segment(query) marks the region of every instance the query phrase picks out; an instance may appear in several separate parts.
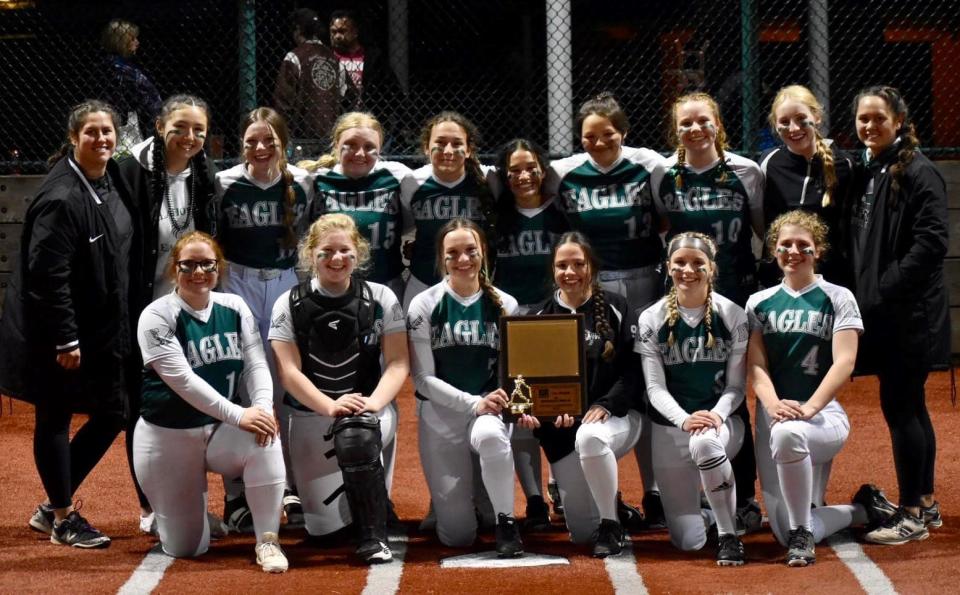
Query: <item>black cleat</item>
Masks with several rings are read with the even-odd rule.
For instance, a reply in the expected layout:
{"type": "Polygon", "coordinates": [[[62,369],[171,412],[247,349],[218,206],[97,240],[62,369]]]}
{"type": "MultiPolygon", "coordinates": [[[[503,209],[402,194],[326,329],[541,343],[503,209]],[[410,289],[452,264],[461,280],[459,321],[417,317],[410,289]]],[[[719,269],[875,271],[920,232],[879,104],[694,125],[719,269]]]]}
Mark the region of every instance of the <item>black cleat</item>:
{"type": "Polygon", "coordinates": [[[598,528],[593,549],[593,556],[597,558],[603,558],[618,555],[622,550],[624,537],[622,525],[616,521],[608,519],[602,519],[598,528]]]}
{"type": "Polygon", "coordinates": [[[664,529],[667,527],[661,499],[659,492],[645,492],[642,501],[642,505],[647,529],[654,530],[664,529]]]}
{"type": "Polygon", "coordinates": [[[814,537],[812,533],[804,527],[800,527],[790,531],[788,539],[788,552],[786,560],[787,565],[793,567],[804,567],[814,563],[816,559],[814,537]]]}
{"type": "Polygon", "coordinates": [[[716,560],[717,566],[742,566],[745,562],[745,556],[743,544],[735,534],[721,534],[718,539],[719,540],[716,560]]]}
{"type": "Polygon", "coordinates": [[[882,491],[873,484],[862,484],[852,499],[852,504],[859,504],[865,508],[868,516],[868,531],[877,528],[896,513],[898,507],[888,500],[882,491]]]}
{"type": "Polygon", "coordinates": [[[523,548],[518,526],[516,520],[511,516],[501,513],[497,514],[497,523],[495,531],[496,547],[497,556],[500,558],[509,558],[518,557],[523,554],[523,548]]]}
{"type": "Polygon", "coordinates": [[[524,532],[542,532],[552,530],[552,526],[549,514],[549,509],[541,495],[536,495],[528,498],[526,506],[526,515],[522,524],[524,532]]]}

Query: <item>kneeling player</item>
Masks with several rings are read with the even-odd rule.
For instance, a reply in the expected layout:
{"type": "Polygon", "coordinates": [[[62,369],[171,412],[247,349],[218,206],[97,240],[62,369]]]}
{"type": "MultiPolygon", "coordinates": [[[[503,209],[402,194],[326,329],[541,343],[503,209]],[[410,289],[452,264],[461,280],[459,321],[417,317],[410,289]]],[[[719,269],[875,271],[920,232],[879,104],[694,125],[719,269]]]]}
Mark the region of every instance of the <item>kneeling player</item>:
{"type": "Polygon", "coordinates": [[[358,556],[370,564],[392,560],[386,533],[388,499],[380,450],[395,438],[397,418],[391,404],[409,371],[405,318],[396,296],[384,285],[365,281],[352,274],[368,262],[371,248],[348,215],[330,213],[315,221],[300,246],[300,266],[314,273],[311,279],[283,294],[275,303],[269,337],[276,357],[280,378],[287,393],[285,399],[293,410],[290,423],[291,464],[304,511],[305,526],[309,534],[319,536],[333,533],[353,521],[359,532],[358,556]]]}

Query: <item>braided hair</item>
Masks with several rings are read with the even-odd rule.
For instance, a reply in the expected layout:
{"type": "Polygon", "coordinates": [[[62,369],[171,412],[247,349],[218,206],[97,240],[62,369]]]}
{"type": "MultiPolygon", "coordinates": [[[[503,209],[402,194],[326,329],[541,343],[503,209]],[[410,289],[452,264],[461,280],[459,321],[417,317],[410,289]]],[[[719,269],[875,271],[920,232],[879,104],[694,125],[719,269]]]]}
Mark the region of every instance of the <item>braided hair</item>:
{"type": "MultiPolygon", "coordinates": [[[[713,307],[712,303],[713,283],[717,273],[717,266],[715,260],[717,249],[714,239],[699,232],[688,231],[678,234],[671,239],[667,248],[668,259],[667,266],[669,267],[673,253],[682,248],[691,248],[699,250],[705,255],[712,266],[713,271],[707,278],[707,294],[705,304],[704,318],[707,334],[707,348],[713,348],[715,344],[715,339],[712,333],[712,327],[713,307]]],[[[668,345],[672,347],[675,343],[674,328],[680,316],[679,309],[679,299],[676,284],[673,283],[666,299],[668,326],[670,330],[668,338],[668,345]]]]}
{"type": "Polygon", "coordinates": [[[899,90],[890,86],[871,86],[858,93],[855,99],[853,108],[855,118],[861,100],[870,97],[877,97],[883,100],[895,119],[902,119],[902,122],[896,131],[900,144],[897,150],[897,162],[890,166],[889,171],[892,177],[891,186],[894,192],[889,203],[892,208],[896,206],[899,193],[906,169],[912,161],[919,146],[919,141],[916,135],[915,125],[910,118],[909,109],[899,90]]]}
{"type": "Polygon", "coordinates": [[[500,314],[506,314],[500,294],[493,286],[490,279],[487,240],[482,229],[474,221],[461,217],[456,217],[447,222],[438,232],[436,242],[437,269],[441,276],[445,274],[445,256],[443,243],[446,236],[453,231],[464,229],[474,234],[481,253],[481,264],[478,278],[481,289],[496,307],[500,314]]]}
{"type": "Polygon", "coordinates": [[[429,156],[431,151],[430,142],[434,127],[442,123],[451,122],[460,127],[466,138],[466,152],[464,165],[465,173],[472,177],[478,189],[478,198],[482,221],[482,229],[490,245],[496,245],[498,236],[496,200],[488,184],[477,156],[477,145],[479,141],[479,132],[474,123],[458,112],[449,110],[440,112],[427,121],[421,131],[421,147],[425,154],[429,156]]]}
{"type": "MultiPolygon", "coordinates": [[[[152,144],[151,153],[153,167],[150,173],[150,194],[151,204],[164,206],[169,189],[169,183],[166,164],[166,138],[161,138],[162,128],[174,112],[184,108],[193,107],[202,111],[209,127],[209,107],[205,101],[195,96],[186,94],[180,94],[169,97],[163,104],[156,121],[157,134],[152,144]]],[[[205,154],[202,149],[204,138],[197,138],[202,148],[191,157],[187,165],[191,173],[190,182],[187,186],[188,200],[188,211],[186,219],[183,224],[184,229],[189,226],[191,218],[195,221],[201,204],[209,204],[214,198],[215,190],[210,178],[205,154]]],[[[172,217],[170,222],[177,229],[179,225],[172,217]]]]}
{"type": "Polygon", "coordinates": [[[720,114],[719,106],[714,98],[708,94],[701,92],[695,92],[679,96],[674,103],[671,112],[671,137],[677,152],[677,162],[671,172],[675,180],[675,186],[678,190],[683,188],[683,180],[682,176],[686,165],[686,149],[681,140],[678,128],[678,109],[683,104],[696,101],[703,102],[709,107],[716,122],[717,130],[714,145],[720,160],[721,175],[717,182],[723,183],[727,180],[728,172],[726,161],[725,150],[729,148],[727,137],[720,114]]]}
{"type": "Polygon", "coordinates": [[[776,112],[782,104],[789,100],[793,100],[807,107],[815,119],[812,128],[815,140],[815,155],[819,156],[823,165],[824,189],[822,200],[822,207],[829,207],[832,201],[831,196],[837,185],[837,179],[835,165],[835,158],[830,144],[826,142],[819,128],[818,124],[822,119],[824,112],[823,106],[809,89],[801,85],[790,85],[779,90],[774,99],[768,116],[768,120],[774,132],[779,134],[776,112]]]}
{"type": "Polygon", "coordinates": [[[553,268],[559,250],[563,245],[572,244],[580,248],[589,267],[591,295],[593,299],[594,315],[594,329],[604,342],[601,358],[609,363],[616,355],[615,342],[616,332],[610,322],[607,309],[604,292],[599,282],[599,261],[586,236],[579,231],[571,231],[563,234],[552,250],[550,262],[551,269],[553,268]]]}
{"type": "Polygon", "coordinates": [[[280,171],[284,188],[284,225],[286,229],[286,234],[282,242],[284,248],[295,248],[297,244],[297,234],[294,228],[296,196],[293,175],[288,166],[286,152],[289,141],[289,132],[285,119],[274,109],[267,107],[259,107],[251,111],[244,119],[241,125],[241,137],[245,134],[247,129],[254,123],[263,122],[268,125],[278,141],[276,149],[278,153],[278,167],[280,171]]]}

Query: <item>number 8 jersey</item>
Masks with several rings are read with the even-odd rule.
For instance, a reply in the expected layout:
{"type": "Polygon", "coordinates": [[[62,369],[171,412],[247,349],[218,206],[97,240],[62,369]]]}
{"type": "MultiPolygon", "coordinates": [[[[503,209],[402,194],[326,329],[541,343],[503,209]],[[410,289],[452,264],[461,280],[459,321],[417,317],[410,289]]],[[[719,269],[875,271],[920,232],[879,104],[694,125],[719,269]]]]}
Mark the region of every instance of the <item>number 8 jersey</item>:
{"type": "Polygon", "coordinates": [[[863,326],[859,309],[852,293],[846,288],[824,281],[821,275],[817,275],[816,281],[800,291],[795,291],[783,284],[757,292],[749,298],[746,309],[751,330],[761,332],[767,356],[768,369],[778,397],[805,402],[811,397],[832,365],[832,337],[837,331],[853,329],[862,334],[863,326]]]}

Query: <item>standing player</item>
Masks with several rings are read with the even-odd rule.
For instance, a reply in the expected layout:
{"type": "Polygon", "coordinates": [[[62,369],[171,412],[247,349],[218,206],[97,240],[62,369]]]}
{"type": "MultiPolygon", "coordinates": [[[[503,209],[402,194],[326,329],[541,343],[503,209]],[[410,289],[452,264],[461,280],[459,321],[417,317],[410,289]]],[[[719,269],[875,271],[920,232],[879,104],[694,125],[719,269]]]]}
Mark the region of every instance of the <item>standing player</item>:
{"type": "Polygon", "coordinates": [[[312,278],[279,297],[274,307],[270,338],[291,412],[290,444],[291,462],[302,502],[307,532],[311,535],[325,535],[337,531],[353,521],[359,532],[358,555],[367,563],[391,561],[386,533],[388,489],[381,460],[381,448],[394,442],[397,424],[396,410],[390,406],[410,371],[404,314],[396,296],[385,285],[364,281],[354,273],[369,262],[371,250],[352,219],[341,213],[323,215],[311,227],[300,248],[300,267],[311,272],[312,278]]]}
{"type": "Polygon", "coordinates": [[[193,557],[208,551],[210,532],[207,516],[207,470],[230,478],[242,474],[257,539],[256,560],[265,572],[285,572],[289,564],[278,542],[279,516],[285,474],[273,405],[271,381],[255,319],[240,296],[212,292],[226,263],[217,242],[203,232],[190,232],[173,246],[170,274],[175,276],[176,291],[154,301],[140,316],[137,335],[145,367],[141,412],[134,438],[134,459],[137,476],[156,514],[159,537],[164,552],[174,557],[193,557]],[[245,387],[253,406],[240,406],[240,386],[245,387]]]}
{"type": "Polygon", "coordinates": [[[410,257],[410,274],[404,293],[404,307],[408,307],[413,297],[441,280],[435,269],[435,240],[440,229],[453,218],[462,218],[478,223],[495,246],[495,189],[490,188],[495,179],[494,169],[481,165],[476,155],[478,131],[472,122],[457,112],[444,111],[429,119],[421,133],[422,150],[431,162],[414,171],[414,184],[403,188],[403,205],[411,211],[416,229],[410,257]]]}
{"type": "Polygon", "coordinates": [[[517,300],[490,285],[485,240],[479,226],[468,220],[456,218],[443,227],[437,237],[436,267],[447,274],[443,280],[414,298],[407,315],[413,378],[417,393],[420,420],[418,428],[420,457],[435,509],[437,534],[443,545],[463,547],[474,543],[477,529],[474,501],[473,452],[479,455],[482,480],[497,516],[496,549],[499,557],[514,557],[522,554],[522,543],[513,513],[514,501],[514,468],[510,442],[510,429],[499,416],[509,398],[498,384],[499,336],[498,320],[500,315],[514,315],[517,310],[517,300]]]}
{"type": "MultiPolygon", "coordinates": [[[[136,310],[136,315],[153,301],[173,290],[173,282],[169,274],[169,259],[174,243],[184,234],[196,229],[212,233],[211,209],[214,199],[214,163],[202,152],[209,125],[209,108],[203,100],[189,95],[175,95],[164,102],[156,122],[156,135],[131,148],[131,156],[120,161],[120,173],[139,207],[140,222],[143,238],[138,264],[141,271],[132,308],[136,310]]],[[[130,416],[127,423],[126,442],[129,467],[133,475],[133,436],[140,407],[140,383],[130,386],[130,416]]],[[[146,533],[155,532],[155,517],[134,475],[134,483],[140,503],[140,530],[146,533]]],[[[135,365],[137,379],[142,367],[138,354],[135,365]]]]}
{"type": "Polygon", "coordinates": [[[625,299],[618,294],[602,289],[598,281],[598,262],[586,238],[580,232],[568,232],[561,237],[553,251],[553,267],[556,292],[538,310],[537,314],[559,314],[580,313],[584,315],[584,350],[586,354],[587,399],[589,408],[580,421],[566,415],[542,426],[536,417],[525,415],[518,420],[518,426],[532,429],[546,452],[563,503],[565,521],[575,543],[593,542],[593,556],[602,558],[620,553],[623,543],[623,528],[618,518],[617,505],[618,483],[617,460],[632,449],[640,434],[640,415],[633,407],[632,384],[627,382],[633,342],[625,299]]]}
{"type": "Polygon", "coordinates": [[[860,92],[855,101],[857,135],[865,147],[866,187],[852,206],[851,241],[857,302],[862,308],[865,331],[856,371],[879,375],[881,408],[890,431],[901,506],[884,524],[866,535],[869,542],[896,544],[928,538],[928,527],[941,527],[943,520],[934,493],[936,438],[925,402],[924,384],[930,370],[950,367],[950,316],[943,276],[943,263],[948,247],[947,197],[944,179],[936,168],[918,149],[919,142],[903,96],[893,87],[871,87],[860,92]]]}
{"type": "MultiPolygon", "coordinates": [[[[217,232],[230,266],[223,279],[221,290],[242,296],[255,317],[262,340],[267,340],[273,305],[278,297],[297,283],[295,269],[297,241],[308,223],[308,207],[313,194],[312,181],[307,171],[287,165],[286,154],[289,137],[284,119],[271,108],[262,107],[249,112],[242,126],[243,162],[217,174],[218,214],[217,232]]],[[[236,485],[226,486],[225,521],[235,530],[249,529],[249,513],[236,485]]],[[[282,402],[283,391],[274,373],[274,395],[288,472],[290,467],[286,436],[288,411],[282,402]]],[[[284,496],[284,509],[291,524],[300,524],[302,517],[296,492],[291,490],[284,496]]],[[[267,352],[268,362],[273,369],[272,352],[267,352]]]]}
{"type": "Polygon", "coordinates": [[[696,232],[682,232],[669,241],[667,266],[673,283],[670,293],[641,314],[635,350],[641,354],[648,395],[652,406],[654,467],[662,493],[667,525],[673,545],[685,551],[698,550],[706,544],[709,517],[716,522],[719,537],[717,565],[737,566],[745,563],[743,546],[737,535],[735,518],[736,484],[730,460],[741,446],[745,429],[741,418],[732,414],[744,399],[745,363],[748,336],[746,315],[739,306],[712,290],[717,272],[717,247],[709,236],[696,232]],[[711,510],[701,509],[701,485],[711,510]]]}
{"type": "MultiPolygon", "coordinates": [[[[751,229],[758,238],[763,238],[763,177],[757,163],[727,151],[727,139],[717,104],[713,98],[703,93],[694,93],[677,98],[672,111],[672,134],[678,151],[667,161],[667,170],[662,179],[656,179],[654,196],[659,210],[669,222],[668,238],[680,232],[696,231],[712,237],[717,247],[716,263],[719,270],[716,280],[716,291],[742,308],[748,297],[756,288],[756,265],[751,243],[751,229]]],[[[760,530],[762,516],[755,500],[756,466],[749,412],[744,401],[735,414],[742,419],[745,428],[744,447],[736,454],[733,463],[739,486],[737,508],[738,534],[760,530]]]]}
{"type": "MultiPolygon", "coordinates": [[[[660,273],[656,270],[663,248],[659,234],[660,224],[653,201],[651,184],[654,174],[662,171],[662,157],[651,149],[622,146],[630,127],[626,115],[610,93],[601,93],[580,107],[578,118],[584,152],[552,163],[545,182],[545,194],[557,196],[572,228],[585,234],[593,245],[600,263],[599,279],[602,287],[626,297],[630,320],[635,320],[642,310],[662,294],[660,273]]],[[[636,455],[645,490],[643,507],[650,527],[662,526],[663,514],[651,461],[649,423],[644,419],[642,434],[636,446],[636,455]]]]}
{"type": "MultiPolygon", "coordinates": [[[[765,181],[763,196],[765,229],[780,215],[790,210],[801,209],[818,214],[828,226],[830,244],[838,256],[825,255],[818,268],[827,281],[847,286],[850,282],[842,236],[841,210],[849,203],[853,184],[853,163],[850,156],[821,135],[820,129],[823,117],[823,107],[810,90],[798,84],[781,88],[773,101],[768,119],[771,126],[783,142],[785,146],[771,149],[761,157],[760,165],[765,181]]],[[[760,269],[761,283],[768,287],[778,284],[780,273],[773,254],[768,257],[775,262],[762,262],[760,269]]]]}
{"type": "MultiPolygon", "coordinates": [[[[542,181],[548,164],[546,153],[533,142],[523,139],[514,139],[504,145],[497,155],[497,171],[503,191],[499,197],[497,210],[498,246],[494,280],[496,284],[518,300],[520,314],[531,313],[533,308],[547,298],[552,284],[549,277],[551,251],[555,242],[568,226],[554,199],[542,194],[542,181]]],[[[539,442],[527,428],[515,427],[512,436],[512,443],[515,465],[522,489],[527,500],[524,530],[547,530],[550,526],[549,512],[542,495],[541,459],[539,442]]]]}
{"type": "Polygon", "coordinates": [[[751,329],[748,364],[759,403],[756,420],[757,456],[764,501],[775,537],[788,548],[786,561],[789,566],[805,566],[815,561],[815,543],[852,524],[865,524],[868,510],[874,515],[877,508],[869,504],[870,492],[862,491],[857,498],[867,497],[866,506],[846,505],[822,506],[831,464],[848,437],[850,427],[847,415],[834,396],[850,377],[856,358],[858,336],[863,328],[857,303],[849,290],[828,282],[815,273],[815,265],[829,248],[827,225],[816,215],[799,209],[776,217],[768,233],[768,248],[783,273],[783,284],[754,293],[748,300],[747,313],[751,329]]]}

